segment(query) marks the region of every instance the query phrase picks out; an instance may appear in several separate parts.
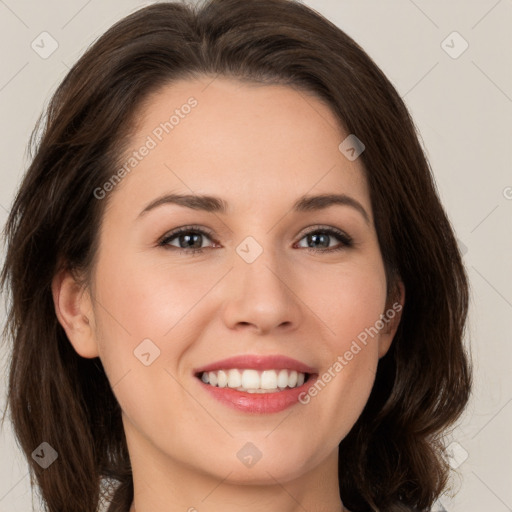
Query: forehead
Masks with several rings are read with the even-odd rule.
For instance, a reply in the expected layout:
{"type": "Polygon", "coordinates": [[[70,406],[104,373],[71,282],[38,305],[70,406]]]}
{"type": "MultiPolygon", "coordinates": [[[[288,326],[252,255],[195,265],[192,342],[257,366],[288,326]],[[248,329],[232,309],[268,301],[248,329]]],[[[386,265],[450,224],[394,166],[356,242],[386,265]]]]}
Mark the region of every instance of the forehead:
{"type": "Polygon", "coordinates": [[[224,77],[204,77],[191,80],[181,80],[165,86],[147,98],[137,113],[136,126],[127,151],[121,158],[121,166],[131,160],[132,166],[114,192],[123,196],[123,202],[140,204],[164,191],[178,191],[182,193],[208,193],[225,196],[229,203],[251,199],[252,203],[260,201],[262,207],[281,202],[293,202],[298,196],[308,193],[351,193],[370,210],[367,185],[361,160],[349,161],[339,149],[339,145],[348,135],[330,108],[313,94],[289,86],[248,83],[224,77]]]}

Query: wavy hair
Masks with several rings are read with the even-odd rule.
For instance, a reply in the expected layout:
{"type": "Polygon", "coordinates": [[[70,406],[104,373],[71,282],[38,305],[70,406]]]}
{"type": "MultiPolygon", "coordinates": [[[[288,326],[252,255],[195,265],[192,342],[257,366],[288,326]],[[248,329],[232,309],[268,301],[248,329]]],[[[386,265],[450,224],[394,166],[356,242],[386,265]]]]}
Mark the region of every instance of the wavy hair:
{"type": "Polygon", "coordinates": [[[51,291],[52,278],[63,268],[89,276],[98,247],[99,226],[109,200],[97,201],[92,192],[106,182],[118,164],[138,111],[151,94],[179,79],[221,75],[264,84],[282,84],[314,94],[328,105],[348,133],[354,133],[366,146],[360,157],[369,186],[377,233],[390,291],[399,277],[408,293],[402,319],[391,348],[379,362],[375,384],[362,414],[339,446],[339,483],[342,502],[354,512],[428,510],[447,485],[449,468],[443,446],[443,433],[459,418],[470,396],[471,368],[463,341],[468,305],[468,281],[453,230],[437,194],[435,182],[413,122],[399,94],[377,65],[351,37],[311,8],[290,0],[210,0],[197,5],[163,2],[136,11],[115,24],[85,52],[58,87],[32,134],[30,165],[17,192],[3,233],[8,246],[0,280],[1,289],[8,288],[10,301],[4,334],[12,343],[9,353],[8,403],[15,434],[30,466],[31,482],[37,484],[48,511],[94,512],[106,504],[109,512],[127,512],[133,499],[133,479],[119,407],[99,359],[84,359],[75,352],[57,318],[51,291]],[[63,455],[45,471],[32,459],[31,453],[44,440],[63,455]]]}

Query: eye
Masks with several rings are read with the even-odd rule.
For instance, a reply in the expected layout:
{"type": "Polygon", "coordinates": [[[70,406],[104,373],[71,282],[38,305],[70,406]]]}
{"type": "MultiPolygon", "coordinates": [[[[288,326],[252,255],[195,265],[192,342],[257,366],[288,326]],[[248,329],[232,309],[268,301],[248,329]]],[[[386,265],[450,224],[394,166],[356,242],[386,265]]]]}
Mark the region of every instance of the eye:
{"type": "Polygon", "coordinates": [[[313,246],[302,247],[309,251],[320,252],[316,247],[325,247],[325,249],[320,249],[321,252],[327,252],[338,251],[346,248],[352,246],[353,242],[352,238],[342,231],[332,227],[320,227],[308,232],[301,240],[307,239],[308,246],[311,242],[313,246]],[[330,247],[330,241],[334,238],[341,242],[341,245],[330,247]]]}
{"type": "MultiPolygon", "coordinates": [[[[211,249],[213,246],[203,246],[204,239],[207,238],[213,241],[213,236],[211,232],[199,227],[193,226],[184,226],[166,234],[158,243],[158,246],[188,254],[202,253],[206,249],[211,249]],[[177,246],[172,242],[177,243],[177,246]]],[[[307,239],[308,246],[299,246],[309,251],[318,252],[327,252],[338,251],[346,248],[352,246],[353,242],[352,238],[342,231],[332,227],[318,227],[314,230],[310,231],[303,236],[300,240],[307,239]],[[339,244],[333,247],[329,245],[333,238],[338,240],[339,244]],[[313,246],[309,246],[310,242],[313,246]]]]}
{"type": "Polygon", "coordinates": [[[186,253],[199,253],[203,252],[204,248],[202,245],[203,237],[211,238],[211,233],[201,228],[192,226],[184,226],[173,231],[164,236],[164,238],[159,241],[158,245],[168,248],[176,249],[181,252],[186,253]],[[178,247],[169,243],[175,239],[177,239],[178,247]]]}

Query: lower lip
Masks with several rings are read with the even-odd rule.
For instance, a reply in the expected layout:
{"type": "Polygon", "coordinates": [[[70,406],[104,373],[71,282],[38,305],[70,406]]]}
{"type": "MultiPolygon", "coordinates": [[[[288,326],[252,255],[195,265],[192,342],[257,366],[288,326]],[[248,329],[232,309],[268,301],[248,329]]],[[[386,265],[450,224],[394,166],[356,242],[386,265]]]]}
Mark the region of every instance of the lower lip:
{"type": "Polygon", "coordinates": [[[204,389],[211,394],[212,397],[227,406],[243,412],[260,414],[280,412],[300,402],[298,400],[301,393],[306,392],[316,380],[318,376],[313,373],[304,384],[298,387],[271,393],[250,393],[236,390],[228,387],[222,388],[206,384],[199,379],[197,379],[204,389]]]}

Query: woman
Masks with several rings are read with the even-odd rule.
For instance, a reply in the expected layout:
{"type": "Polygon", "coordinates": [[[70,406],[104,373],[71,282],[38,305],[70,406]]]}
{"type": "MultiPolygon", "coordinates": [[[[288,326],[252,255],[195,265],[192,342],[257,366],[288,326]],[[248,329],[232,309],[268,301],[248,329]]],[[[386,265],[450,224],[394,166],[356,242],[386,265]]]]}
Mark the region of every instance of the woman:
{"type": "Polygon", "coordinates": [[[349,36],[310,8],[288,0],[212,0],[197,8],[175,3],[159,3],[136,12],[110,28],[73,67],[52,98],[39,146],[17,195],[6,226],[7,254],[1,280],[12,295],[7,327],[13,342],[8,399],[15,431],[49,511],[94,511],[107,504],[109,511],[243,510],[387,511],[428,510],[446,486],[448,472],[441,435],[461,414],[470,394],[470,367],[462,342],[468,302],[467,279],[451,226],[436,193],[434,181],[408,112],[397,92],[371,59],[349,36]]]}

